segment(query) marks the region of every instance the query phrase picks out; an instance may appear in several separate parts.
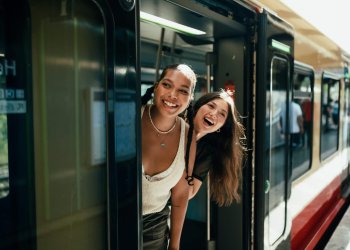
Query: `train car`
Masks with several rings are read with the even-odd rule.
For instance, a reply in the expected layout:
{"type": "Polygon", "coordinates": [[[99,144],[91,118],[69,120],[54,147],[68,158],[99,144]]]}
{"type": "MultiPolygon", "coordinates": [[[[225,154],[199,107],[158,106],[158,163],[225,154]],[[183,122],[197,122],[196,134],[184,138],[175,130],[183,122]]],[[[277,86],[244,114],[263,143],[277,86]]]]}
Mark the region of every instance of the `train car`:
{"type": "Polygon", "coordinates": [[[195,97],[220,88],[234,90],[234,99],[246,129],[248,151],[243,168],[241,202],[227,207],[218,207],[209,197],[209,185],[206,181],[195,198],[190,201],[181,240],[181,249],[312,249],[323,246],[329,232],[349,202],[350,150],[350,80],[349,74],[350,55],[280,1],[266,0],[193,0],[0,0],[0,249],[60,250],[65,249],[142,249],[141,152],[140,95],[155,82],[164,66],[173,63],[188,63],[198,75],[195,97]],[[302,117],[299,129],[295,130],[294,116],[302,117]]]}
{"type": "Polygon", "coordinates": [[[272,9],[283,19],[291,23],[295,30],[294,57],[294,69],[292,85],[292,100],[301,105],[304,116],[304,139],[309,140],[306,148],[296,149],[292,146],[290,153],[292,159],[291,166],[292,175],[291,196],[287,203],[292,222],[291,233],[292,249],[309,249],[322,248],[327,240],[327,234],[338,215],[342,213],[349,196],[348,182],[349,178],[349,78],[348,70],[349,64],[349,54],[346,53],[328,38],[282,4],[274,1],[262,1],[265,6],[272,9]],[[311,119],[307,119],[309,111],[311,119]],[[312,102],[310,108],[308,102],[312,102]]]}

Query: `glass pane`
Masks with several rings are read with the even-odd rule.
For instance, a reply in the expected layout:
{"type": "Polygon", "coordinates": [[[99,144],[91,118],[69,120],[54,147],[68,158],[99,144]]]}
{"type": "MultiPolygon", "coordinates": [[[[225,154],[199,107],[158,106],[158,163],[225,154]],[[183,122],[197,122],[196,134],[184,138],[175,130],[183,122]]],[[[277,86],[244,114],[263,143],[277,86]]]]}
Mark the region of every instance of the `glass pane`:
{"type": "MultiPolygon", "coordinates": [[[[0,199],[7,196],[9,193],[9,178],[8,159],[8,144],[7,123],[7,115],[5,114],[0,114],[0,199]]],[[[0,105],[2,105],[1,101],[2,102],[6,102],[1,100],[0,101],[0,105]]],[[[2,90],[0,87],[0,91],[2,90]]]]}
{"type": "Polygon", "coordinates": [[[286,119],[287,103],[286,104],[287,97],[288,75],[289,77],[288,62],[284,59],[275,57],[272,61],[272,64],[270,90],[267,94],[267,114],[268,142],[267,158],[269,161],[269,175],[270,189],[268,199],[269,223],[269,242],[271,245],[283,234],[286,219],[285,214],[286,207],[285,200],[285,189],[286,185],[285,181],[286,169],[286,161],[287,153],[286,149],[287,127],[286,119]]]}
{"type": "Polygon", "coordinates": [[[344,98],[344,108],[343,127],[343,143],[344,147],[348,147],[350,146],[348,143],[350,136],[350,86],[349,82],[346,82],[344,98]]]}
{"type": "Polygon", "coordinates": [[[340,85],[339,80],[332,79],[327,77],[323,77],[322,82],[322,108],[321,131],[321,159],[325,159],[332,154],[337,150],[338,142],[338,137],[339,109],[339,87],[340,85]]]}
{"type": "Polygon", "coordinates": [[[308,170],[310,166],[311,161],[312,133],[312,128],[313,100],[312,83],[313,79],[311,75],[308,75],[300,73],[295,73],[293,83],[293,104],[297,112],[299,111],[298,116],[294,117],[297,114],[290,114],[290,121],[291,137],[292,141],[290,145],[290,151],[292,168],[292,172],[293,180],[300,176],[308,170]],[[299,106],[298,108],[296,104],[299,106]]]}
{"type": "Polygon", "coordinates": [[[7,113],[6,88],[7,84],[6,77],[5,73],[7,68],[8,62],[5,56],[5,40],[4,19],[3,21],[4,15],[2,6],[0,6],[0,199],[7,196],[9,192],[9,180],[8,157],[8,142],[7,119],[7,113]]]}
{"type": "Polygon", "coordinates": [[[74,1],[74,5],[69,5],[70,1],[39,1],[31,1],[33,40],[33,61],[35,152],[35,158],[37,249],[41,250],[82,249],[86,250],[107,249],[107,197],[106,152],[105,67],[105,28],[102,14],[99,7],[95,5],[93,1],[74,1]]]}

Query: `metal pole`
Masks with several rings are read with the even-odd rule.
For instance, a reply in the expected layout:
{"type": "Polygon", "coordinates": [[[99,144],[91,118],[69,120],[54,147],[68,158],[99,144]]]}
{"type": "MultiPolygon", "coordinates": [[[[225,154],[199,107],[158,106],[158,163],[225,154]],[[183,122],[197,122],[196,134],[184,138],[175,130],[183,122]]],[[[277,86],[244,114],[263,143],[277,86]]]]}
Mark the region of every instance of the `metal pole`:
{"type": "Polygon", "coordinates": [[[216,54],[215,54],[212,52],[208,52],[206,55],[205,59],[207,67],[207,91],[208,93],[212,92],[213,89],[212,88],[211,79],[213,74],[212,70],[212,66],[216,63],[216,54]]]}
{"type": "Polygon", "coordinates": [[[209,175],[208,173],[207,180],[207,240],[209,243],[211,238],[210,225],[210,180],[209,175]]]}
{"type": "MultiPolygon", "coordinates": [[[[216,246],[215,245],[215,240],[211,240],[211,209],[210,188],[210,176],[208,173],[207,182],[207,232],[207,249],[210,250],[215,250],[216,246]]],[[[212,52],[210,52],[206,54],[206,55],[207,75],[207,92],[209,93],[213,91],[212,84],[213,66],[216,62],[216,56],[217,55],[212,52]]]]}
{"type": "Polygon", "coordinates": [[[157,55],[156,66],[156,72],[155,76],[156,76],[155,82],[157,82],[159,78],[159,71],[161,59],[162,53],[162,49],[164,40],[165,28],[162,28],[161,30],[161,34],[159,42],[157,55]]]}
{"type": "Polygon", "coordinates": [[[207,93],[210,93],[211,91],[211,66],[209,63],[207,66],[207,93]]]}
{"type": "Polygon", "coordinates": [[[211,240],[211,207],[210,190],[210,177],[208,173],[207,182],[207,249],[210,250],[215,250],[216,248],[216,242],[215,240],[211,240]]]}

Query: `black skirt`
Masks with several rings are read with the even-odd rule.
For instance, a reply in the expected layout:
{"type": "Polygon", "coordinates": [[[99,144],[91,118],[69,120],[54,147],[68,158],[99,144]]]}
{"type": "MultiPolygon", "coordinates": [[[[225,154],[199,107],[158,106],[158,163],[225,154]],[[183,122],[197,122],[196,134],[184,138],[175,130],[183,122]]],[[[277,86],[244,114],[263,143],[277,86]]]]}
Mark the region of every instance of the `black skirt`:
{"type": "Polygon", "coordinates": [[[169,234],[168,219],[170,214],[170,210],[167,204],[162,211],[155,213],[150,214],[143,216],[143,250],[166,250],[168,245],[169,234]]]}

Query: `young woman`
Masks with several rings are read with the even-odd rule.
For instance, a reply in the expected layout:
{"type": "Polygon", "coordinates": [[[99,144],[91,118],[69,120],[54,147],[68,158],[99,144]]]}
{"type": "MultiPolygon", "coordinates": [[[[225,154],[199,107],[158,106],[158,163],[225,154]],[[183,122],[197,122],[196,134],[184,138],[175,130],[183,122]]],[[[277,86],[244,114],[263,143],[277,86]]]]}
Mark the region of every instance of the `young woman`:
{"type": "MultiPolygon", "coordinates": [[[[152,105],[144,105],[142,108],[142,164],[143,172],[142,181],[143,225],[143,243],[144,249],[160,250],[167,249],[179,249],[180,237],[188,202],[189,186],[186,179],[187,175],[187,169],[185,166],[186,138],[188,127],[182,118],[178,117],[188,106],[192,98],[194,89],[196,82],[196,76],[189,66],[181,64],[167,66],[161,75],[159,80],[154,86],[154,96],[152,105]],[[168,247],[169,230],[167,222],[170,215],[170,238],[168,247]],[[171,197],[171,212],[167,203],[171,197]]],[[[191,149],[188,154],[190,167],[191,168],[194,162],[195,154],[195,143],[193,143],[191,149]]],[[[143,97],[143,104],[147,103],[147,97],[143,97]]]]}
{"type": "Polygon", "coordinates": [[[207,94],[198,99],[193,108],[194,119],[193,120],[193,127],[197,142],[196,157],[193,172],[193,185],[190,192],[191,199],[198,191],[203,181],[209,172],[211,198],[220,206],[231,204],[234,200],[239,201],[240,197],[238,192],[241,173],[242,161],[245,148],[243,142],[245,138],[244,129],[238,118],[239,117],[232,98],[226,91],[220,91],[207,94]]]}

